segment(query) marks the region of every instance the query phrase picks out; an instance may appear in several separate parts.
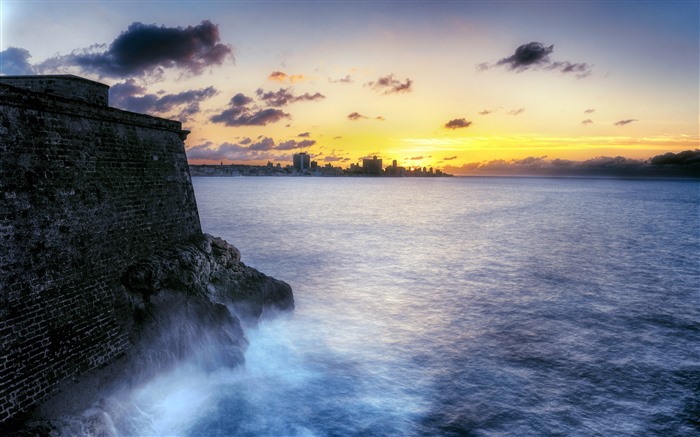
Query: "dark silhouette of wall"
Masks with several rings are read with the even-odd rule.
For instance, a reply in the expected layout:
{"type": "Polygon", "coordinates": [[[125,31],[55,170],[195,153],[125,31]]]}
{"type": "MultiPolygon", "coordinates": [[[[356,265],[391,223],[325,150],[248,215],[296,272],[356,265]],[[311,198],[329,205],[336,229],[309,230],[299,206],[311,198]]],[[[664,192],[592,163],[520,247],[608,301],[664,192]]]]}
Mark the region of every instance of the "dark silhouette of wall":
{"type": "Polygon", "coordinates": [[[31,77],[0,77],[0,424],[26,411],[53,391],[60,382],[106,363],[129,349],[128,326],[133,309],[127,292],[121,283],[124,272],[135,262],[159,249],[180,243],[202,233],[183,144],[186,133],[180,123],[107,107],[107,86],[73,76],[35,76],[31,77]]]}

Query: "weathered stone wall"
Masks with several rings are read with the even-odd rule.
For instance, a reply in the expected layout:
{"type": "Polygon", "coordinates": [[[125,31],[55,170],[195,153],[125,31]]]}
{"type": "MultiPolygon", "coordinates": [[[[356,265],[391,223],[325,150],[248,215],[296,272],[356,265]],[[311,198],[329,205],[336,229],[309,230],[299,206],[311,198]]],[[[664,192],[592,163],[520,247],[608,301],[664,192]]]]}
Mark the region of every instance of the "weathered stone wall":
{"type": "Polygon", "coordinates": [[[46,75],[44,76],[1,76],[0,83],[1,83],[33,92],[58,96],[102,106],[108,106],[108,94],[109,86],[72,75],[46,75]]]}
{"type": "MultiPolygon", "coordinates": [[[[180,243],[201,234],[200,224],[183,145],[184,135],[180,123],[108,108],[99,95],[77,93],[79,100],[47,94],[47,88],[0,79],[0,424],[26,411],[54,390],[58,383],[111,360],[129,348],[128,326],[132,310],[121,282],[123,273],[138,260],[157,249],[180,243]]],[[[56,87],[65,90],[85,81],[68,78],[56,87]]],[[[105,86],[88,84],[87,89],[98,92],[105,86]]]]}

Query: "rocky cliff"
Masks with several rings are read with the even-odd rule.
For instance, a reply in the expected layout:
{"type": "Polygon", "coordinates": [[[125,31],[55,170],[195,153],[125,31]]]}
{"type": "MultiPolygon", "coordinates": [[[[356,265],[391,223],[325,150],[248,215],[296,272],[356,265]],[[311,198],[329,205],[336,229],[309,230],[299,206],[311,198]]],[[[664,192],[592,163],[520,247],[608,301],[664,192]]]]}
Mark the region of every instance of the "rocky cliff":
{"type": "Polygon", "coordinates": [[[183,144],[187,134],[177,122],[109,108],[107,86],[74,76],[4,77],[0,78],[0,319],[0,434],[16,428],[21,421],[78,413],[114,388],[113,379],[132,386],[178,363],[191,362],[208,369],[242,364],[246,341],[242,327],[269,313],[293,308],[291,287],[242,264],[237,249],[222,240],[202,233],[183,144]]]}

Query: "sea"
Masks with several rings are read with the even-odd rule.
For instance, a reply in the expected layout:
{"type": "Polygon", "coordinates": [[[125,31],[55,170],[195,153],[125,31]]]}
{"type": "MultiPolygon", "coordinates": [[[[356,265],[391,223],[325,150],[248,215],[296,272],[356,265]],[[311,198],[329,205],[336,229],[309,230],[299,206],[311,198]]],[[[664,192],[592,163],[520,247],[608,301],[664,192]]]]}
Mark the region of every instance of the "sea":
{"type": "Polygon", "coordinates": [[[554,178],[200,177],[193,180],[203,231],[223,238],[240,249],[243,262],[292,285],[296,304],[295,311],[264,318],[258,325],[245,328],[249,343],[243,368],[212,373],[174,372],[144,388],[141,399],[152,399],[144,435],[225,436],[700,436],[700,181],[554,178]]]}

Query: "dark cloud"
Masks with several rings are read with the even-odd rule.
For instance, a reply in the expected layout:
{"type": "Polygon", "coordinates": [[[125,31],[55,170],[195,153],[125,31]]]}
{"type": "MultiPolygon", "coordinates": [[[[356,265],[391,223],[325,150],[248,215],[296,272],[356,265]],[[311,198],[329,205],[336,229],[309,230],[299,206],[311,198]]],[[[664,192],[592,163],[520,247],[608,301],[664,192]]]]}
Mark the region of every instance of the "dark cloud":
{"type": "Polygon", "coordinates": [[[255,125],[259,126],[277,122],[283,119],[290,118],[291,115],[279,109],[269,108],[263,109],[253,104],[253,99],[241,93],[236,93],[229,102],[229,108],[224,110],[220,113],[209,118],[211,122],[224,124],[228,126],[248,126],[255,125]]]}
{"type": "Polygon", "coordinates": [[[676,166],[692,168],[698,171],[697,176],[700,176],[700,149],[690,150],[677,153],[672,153],[670,152],[662,155],[658,155],[650,159],[650,164],[657,166],[676,166]]]}
{"type": "Polygon", "coordinates": [[[506,65],[512,70],[519,70],[521,71],[534,66],[550,64],[549,55],[554,51],[554,45],[546,46],[538,42],[531,42],[522,45],[517,48],[514,54],[509,57],[499,60],[495,65],[506,65]]]}
{"type": "Polygon", "coordinates": [[[602,156],[583,161],[576,161],[561,159],[548,160],[546,156],[540,157],[530,157],[518,160],[496,160],[487,162],[469,163],[459,167],[447,166],[443,169],[449,173],[457,174],[488,175],[537,175],[560,176],[606,176],[629,177],[685,177],[700,178],[700,150],[696,149],[677,153],[668,153],[656,156],[648,160],[631,159],[619,156],[613,157],[602,156]]]}
{"type": "Polygon", "coordinates": [[[525,108],[519,108],[509,111],[508,114],[511,115],[516,116],[524,112],[525,110],[525,108]]]}
{"type": "Polygon", "coordinates": [[[289,140],[279,144],[274,148],[277,150],[293,150],[295,149],[309,147],[317,143],[315,140],[303,140],[298,142],[295,140],[289,140]]]}
{"type": "Polygon", "coordinates": [[[272,91],[266,92],[262,89],[258,89],[256,92],[258,98],[270,106],[277,107],[285,106],[291,103],[302,101],[312,101],[324,99],[324,95],[318,92],[314,94],[305,93],[299,96],[294,96],[291,92],[289,88],[281,88],[277,91],[272,91]]]}
{"type": "Polygon", "coordinates": [[[593,121],[590,119],[586,119],[581,122],[582,125],[586,125],[593,124],[593,121]]]}
{"type": "Polygon", "coordinates": [[[596,112],[595,111],[595,109],[591,108],[584,110],[584,113],[588,114],[596,112]]]}
{"type": "Polygon", "coordinates": [[[453,119],[447,122],[444,126],[445,128],[450,129],[456,129],[469,127],[472,123],[471,121],[467,121],[464,117],[459,119],[453,119]]]}
{"type": "Polygon", "coordinates": [[[375,116],[375,120],[381,121],[385,121],[386,120],[385,117],[381,116],[377,116],[376,118],[375,116]]]}
{"type": "Polygon", "coordinates": [[[236,93],[238,94],[234,95],[230,101],[231,106],[244,106],[252,103],[253,99],[249,97],[248,97],[241,93],[236,93]]]}
{"type": "Polygon", "coordinates": [[[164,69],[177,68],[193,74],[200,74],[208,67],[222,64],[227,59],[233,60],[233,52],[231,47],[220,43],[218,26],[206,20],[197,26],[184,28],[150,25],[134,22],[112,42],[105,51],[105,46],[94,46],[86,50],[52,58],[42,63],[42,69],[55,70],[64,67],[77,66],[84,71],[97,74],[101,77],[119,77],[153,75],[163,74],[164,69]]]}
{"type": "Polygon", "coordinates": [[[411,92],[412,90],[412,80],[408,78],[403,82],[395,78],[393,73],[386,76],[381,77],[375,81],[368,82],[365,85],[376,91],[386,95],[391,94],[411,92]]]}
{"type": "Polygon", "coordinates": [[[267,151],[271,150],[275,148],[275,143],[273,139],[268,137],[264,137],[263,139],[258,142],[252,144],[248,146],[248,150],[267,151]]]}
{"type": "Polygon", "coordinates": [[[348,115],[347,116],[348,119],[355,121],[361,119],[367,119],[368,117],[358,113],[359,112],[353,112],[348,115]]]}
{"type": "Polygon", "coordinates": [[[27,61],[31,56],[29,52],[26,49],[13,47],[9,47],[5,50],[0,52],[0,74],[9,75],[30,75],[35,74],[34,67],[27,61]]]}
{"type": "Polygon", "coordinates": [[[425,157],[421,155],[422,156],[417,156],[409,158],[409,160],[421,160],[425,159],[425,157]]]}
{"type": "Polygon", "coordinates": [[[452,156],[450,157],[446,157],[442,160],[446,160],[445,161],[457,159],[457,156],[452,156]]]}
{"type": "Polygon", "coordinates": [[[239,142],[239,143],[243,145],[247,145],[252,143],[252,139],[248,137],[245,138],[239,142]]]}
{"type": "Polygon", "coordinates": [[[621,120],[614,123],[615,126],[622,126],[638,121],[637,119],[623,119],[625,120],[621,120]]]}
{"type": "Polygon", "coordinates": [[[288,113],[283,112],[282,110],[270,108],[266,109],[253,109],[243,106],[235,106],[225,110],[218,114],[211,117],[210,120],[215,123],[221,123],[227,126],[261,126],[277,122],[283,119],[291,117],[288,113]]]}
{"type": "Polygon", "coordinates": [[[498,61],[494,64],[484,63],[477,65],[477,70],[482,71],[495,67],[504,66],[513,71],[520,72],[530,69],[540,69],[555,70],[567,74],[574,74],[579,77],[584,77],[591,74],[591,66],[586,63],[577,63],[566,61],[551,61],[550,56],[554,50],[554,45],[547,46],[539,42],[529,42],[518,47],[512,55],[498,61]]]}
{"type": "Polygon", "coordinates": [[[219,93],[214,87],[186,91],[175,94],[160,94],[148,93],[145,87],[139,84],[133,79],[128,79],[124,82],[115,84],[109,90],[110,105],[129,111],[152,114],[166,114],[178,110],[178,119],[184,122],[200,112],[200,103],[219,93]]]}
{"type": "Polygon", "coordinates": [[[310,133],[308,132],[304,132],[299,134],[298,133],[297,137],[306,138],[310,137],[310,133]]]}

